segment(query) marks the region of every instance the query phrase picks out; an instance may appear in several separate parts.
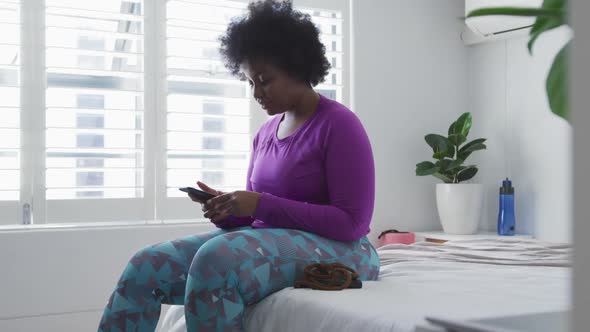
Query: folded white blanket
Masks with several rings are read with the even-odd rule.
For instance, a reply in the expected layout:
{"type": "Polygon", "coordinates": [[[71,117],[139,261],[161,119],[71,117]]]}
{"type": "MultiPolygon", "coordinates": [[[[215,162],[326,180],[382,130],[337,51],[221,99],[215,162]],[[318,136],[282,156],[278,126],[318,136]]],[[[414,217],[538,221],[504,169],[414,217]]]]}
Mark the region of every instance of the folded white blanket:
{"type": "Polygon", "coordinates": [[[502,238],[496,239],[462,240],[450,241],[443,244],[424,242],[417,243],[412,245],[392,244],[381,247],[377,250],[380,258],[381,264],[383,266],[409,261],[415,262],[419,261],[428,262],[453,262],[506,265],[570,267],[570,263],[572,250],[571,245],[545,242],[529,239],[520,239],[502,238]]]}

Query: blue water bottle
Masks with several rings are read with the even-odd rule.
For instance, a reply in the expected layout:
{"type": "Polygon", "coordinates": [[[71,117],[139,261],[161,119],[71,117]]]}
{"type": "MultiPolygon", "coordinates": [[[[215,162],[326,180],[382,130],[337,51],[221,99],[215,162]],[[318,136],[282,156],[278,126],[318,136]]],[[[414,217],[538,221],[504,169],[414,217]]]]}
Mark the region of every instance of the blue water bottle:
{"type": "Polygon", "coordinates": [[[499,235],[515,235],[515,223],[514,200],[514,187],[512,187],[512,182],[507,178],[504,180],[500,189],[498,222],[497,227],[497,231],[499,235]]]}

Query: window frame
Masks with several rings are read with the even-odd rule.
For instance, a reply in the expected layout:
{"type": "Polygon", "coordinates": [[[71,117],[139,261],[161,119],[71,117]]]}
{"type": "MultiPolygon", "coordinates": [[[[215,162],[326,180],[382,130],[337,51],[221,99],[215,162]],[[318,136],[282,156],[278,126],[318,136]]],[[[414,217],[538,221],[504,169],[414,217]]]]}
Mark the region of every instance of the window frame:
{"type": "Polygon", "coordinates": [[[23,189],[27,187],[24,182],[25,178],[24,174],[30,174],[29,166],[27,169],[23,163],[23,158],[25,154],[23,147],[28,147],[30,143],[29,140],[25,139],[22,133],[30,130],[31,123],[23,121],[23,103],[28,101],[24,100],[22,95],[23,87],[23,80],[25,80],[22,70],[24,61],[29,59],[22,59],[24,34],[23,27],[25,22],[23,21],[24,5],[21,1],[19,10],[20,14],[18,25],[20,25],[21,33],[19,42],[20,46],[19,55],[21,57],[20,61],[19,90],[20,95],[19,98],[19,128],[21,141],[19,151],[19,175],[20,179],[19,198],[18,200],[12,200],[0,201],[0,225],[7,224],[14,224],[14,222],[22,223],[22,209],[23,203],[21,203],[23,195],[23,189]]]}

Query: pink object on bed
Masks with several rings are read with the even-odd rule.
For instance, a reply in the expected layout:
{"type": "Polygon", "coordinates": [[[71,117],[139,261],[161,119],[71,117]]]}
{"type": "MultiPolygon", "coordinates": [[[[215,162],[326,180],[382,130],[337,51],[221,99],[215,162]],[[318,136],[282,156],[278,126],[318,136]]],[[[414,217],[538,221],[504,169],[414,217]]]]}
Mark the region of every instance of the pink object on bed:
{"type": "Polygon", "coordinates": [[[400,232],[396,230],[386,230],[380,234],[378,238],[379,240],[379,246],[381,247],[388,244],[411,244],[415,243],[415,234],[411,232],[400,232]]]}

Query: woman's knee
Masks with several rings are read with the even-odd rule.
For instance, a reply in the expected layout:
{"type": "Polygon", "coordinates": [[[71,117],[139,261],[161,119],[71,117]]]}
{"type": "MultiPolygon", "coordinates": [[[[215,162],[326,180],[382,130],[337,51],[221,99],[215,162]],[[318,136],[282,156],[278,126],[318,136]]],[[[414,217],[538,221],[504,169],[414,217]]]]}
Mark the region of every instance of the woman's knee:
{"type": "Polygon", "coordinates": [[[198,250],[194,256],[188,274],[194,278],[198,275],[207,276],[214,274],[223,277],[225,277],[228,272],[233,269],[240,260],[237,256],[228,237],[229,233],[228,234],[220,235],[206,241],[198,250]]]}
{"type": "Polygon", "coordinates": [[[135,252],[131,257],[128,262],[124,272],[124,276],[128,277],[138,274],[141,270],[146,270],[141,268],[146,264],[152,264],[154,255],[156,250],[155,247],[157,245],[147,245],[140,249],[135,252]]]}
{"type": "Polygon", "coordinates": [[[360,263],[362,266],[361,280],[377,280],[379,275],[380,267],[380,260],[377,252],[374,247],[365,236],[360,242],[360,247],[362,254],[360,263]]]}
{"type": "Polygon", "coordinates": [[[157,244],[151,244],[143,247],[135,252],[133,256],[131,257],[130,261],[143,263],[147,260],[155,253],[157,244]]]}

